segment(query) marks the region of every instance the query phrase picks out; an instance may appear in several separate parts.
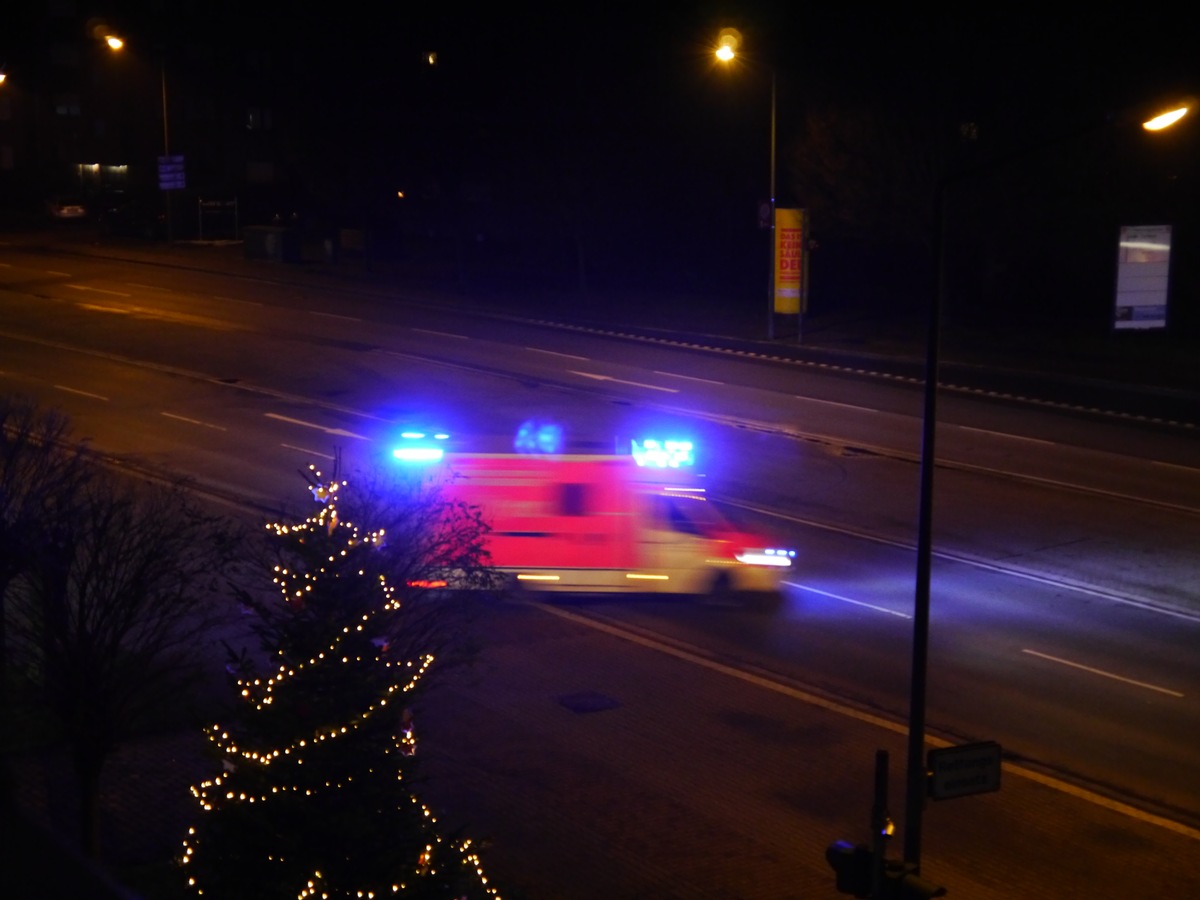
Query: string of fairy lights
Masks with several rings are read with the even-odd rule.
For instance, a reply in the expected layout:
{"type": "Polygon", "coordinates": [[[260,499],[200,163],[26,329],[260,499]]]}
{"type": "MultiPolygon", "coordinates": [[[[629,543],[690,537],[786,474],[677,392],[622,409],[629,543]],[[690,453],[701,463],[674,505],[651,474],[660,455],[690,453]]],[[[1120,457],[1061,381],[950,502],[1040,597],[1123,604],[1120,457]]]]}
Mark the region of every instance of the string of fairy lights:
{"type": "MultiPolygon", "coordinates": [[[[257,711],[272,703],[274,690],[285,681],[296,676],[309,667],[336,656],[336,652],[346,636],[350,635],[352,630],[360,633],[364,631],[364,624],[370,621],[374,613],[367,613],[362,615],[362,621],[356,627],[344,626],[341,634],[324,650],[316,654],[305,662],[292,665],[281,665],[273,676],[264,680],[260,678],[237,680],[241,696],[256,706],[257,711]],[[254,690],[261,688],[261,692],[254,690]]],[[[399,604],[390,599],[392,590],[385,585],[385,594],[388,598],[383,610],[399,609],[399,604]]],[[[361,663],[363,659],[362,655],[350,656],[344,655],[339,659],[343,663],[361,663]]],[[[396,664],[379,656],[374,656],[373,661],[391,667],[396,664]]],[[[411,660],[402,664],[408,667],[415,665],[411,660]]],[[[422,666],[421,671],[428,667],[428,662],[422,666]]],[[[279,655],[283,655],[283,651],[279,650],[279,655]]]]}
{"type": "MultiPolygon", "coordinates": [[[[308,739],[301,738],[289,746],[264,752],[239,748],[227,732],[217,733],[221,726],[217,723],[205,729],[206,736],[226,758],[239,757],[245,761],[267,766],[279,758],[295,755],[294,763],[301,766],[304,762],[301,751],[311,746],[316,746],[327,740],[334,740],[359,729],[373,713],[387,705],[388,697],[399,690],[405,692],[412,690],[433,661],[433,656],[427,654],[422,659],[418,669],[411,680],[404,684],[396,683],[388,686],[383,697],[360,712],[354,720],[345,725],[317,733],[308,739]]],[[[264,705],[257,705],[256,709],[261,710],[264,705]]]]}
{"type": "MultiPolygon", "coordinates": [[[[357,624],[344,626],[325,649],[296,664],[281,664],[270,678],[237,679],[241,697],[260,713],[274,701],[278,688],[307,669],[323,664],[361,665],[365,663],[404,670],[405,676],[389,683],[378,698],[341,725],[324,727],[287,745],[271,749],[244,748],[218,723],[204,728],[205,734],[223,757],[225,772],[190,788],[204,816],[227,804],[264,804],[283,796],[312,795],[346,788],[355,778],[325,780],[323,784],[276,784],[257,792],[230,789],[227,785],[242,764],[281,775],[278,764],[286,761],[298,771],[310,751],[355,733],[397,696],[413,691],[434,661],[432,653],[402,663],[386,659],[386,642],[379,653],[367,657],[338,651],[351,635],[364,632],[374,617],[400,608],[394,589],[379,575],[380,607],[363,614],[357,624]]],[[[323,480],[320,472],[310,465],[312,494],[322,505],[318,513],[298,524],[273,523],[266,526],[280,537],[323,528],[332,539],[339,530],[344,532],[344,543],[314,572],[298,572],[276,565],[274,581],[287,605],[301,604],[329,572],[327,568],[346,558],[353,547],[378,545],[383,539],[383,530],[361,533],[354,524],[340,519],[337,507],[337,494],[348,482],[323,480]]],[[[457,851],[464,868],[474,872],[484,893],[499,899],[498,889],[490,885],[472,841],[466,838],[449,841],[438,833],[414,862],[413,877],[435,875],[435,843],[457,851]]],[[[372,898],[399,895],[408,888],[403,880],[380,886],[357,886],[352,889],[336,888],[316,869],[296,893],[297,900],[327,900],[334,897],[372,898]]],[[[387,753],[412,756],[417,748],[411,715],[406,713],[387,753]]],[[[195,825],[184,838],[180,864],[190,869],[200,845],[195,825]]],[[[411,793],[408,797],[431,826],[438,822],[429,808],[411,793]]],[[[185,883],[198,895],[205,894],[195,875],[189,875],[185,883]]],[[[403,771],[398,764],[394,776],[403,782],[403,771]]]]}

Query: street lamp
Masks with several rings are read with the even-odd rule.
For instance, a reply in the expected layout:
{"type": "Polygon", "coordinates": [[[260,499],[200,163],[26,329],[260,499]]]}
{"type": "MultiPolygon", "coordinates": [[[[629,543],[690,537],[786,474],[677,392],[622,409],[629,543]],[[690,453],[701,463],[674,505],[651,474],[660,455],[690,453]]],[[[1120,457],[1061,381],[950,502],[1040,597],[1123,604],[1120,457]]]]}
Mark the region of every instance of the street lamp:
{"type": "MultiPolygon", "coordinates": [[[[767,332],[768,339],[775,339],[774,303],[775,299],[775,269],[774,256],[776,188],[776,146],[777,96],[776,75],[774,67],[768,67],[770,74],[770,136],[769,159],[769,187],[766,213],[768,236],[767,332]]],[[[722,28],[719,34],[715,54],[717,61],[729,66],[738,56],[742,42],[741,32],[734,28],[722,28]]]]}
{"type": "MultiPolygon", "coordinates": [[[[160,85],[163,150],[162,154],[164,163],[170,156],[169,123],[167,89],[165,70],[165,53],[160,56],[160,85]]],[[[163,188],[165,207],[165,221],[167,242],[171,243],[173,239],[172,228],[171,199],[171,189],[163,188]]],[[[112,52],[120,52],[124,49],[125,41],[116,34],[105,34],[102,39],[112,52]]]]}
{"type": "MultiPolygon", "coordinates": [[[[939,361],[940,323],[945,283],[945,209],[948,190],[953,184],[1021,159],[1082,133],[1076,130],[1025,146],[1013,153],[976,167],[939,177],[935,210],[937,243],[936,280],[929,316],[924,379],[924,400],[920,475],[916,581],[913,626],[904,841],[904,862],[915,874],[920,872],[921,832],[928,777],[925,758],[926,692],[932,549],[932,506],[935,457],[936,403],[939,361]]],[[[1141,122],[1143,129],[1158,132],[1176,123],[1196,104],[1190,100],[1141,122]]],[[[1112,124],[1127,125],[1133,120],[1123,116],[1112,124]]],[[[1082,129],[1088,132],[1098,130],[1101,125],[1082,129]]]]}

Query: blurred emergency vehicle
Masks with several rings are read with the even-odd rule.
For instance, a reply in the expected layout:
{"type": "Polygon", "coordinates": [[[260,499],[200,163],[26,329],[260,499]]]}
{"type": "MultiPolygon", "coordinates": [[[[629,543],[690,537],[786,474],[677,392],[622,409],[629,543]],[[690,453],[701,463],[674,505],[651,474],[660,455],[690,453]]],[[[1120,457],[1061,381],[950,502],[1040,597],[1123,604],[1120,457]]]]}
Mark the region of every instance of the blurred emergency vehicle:
{"type": "Polygon", "coordinates": [[[434,466],[443,496],[478,507],[491,529],[486,544],[494,566],[516,586],[527,590],[590,593],[664,593],[683,594],[776,592],[796,553],[732,522],[707,499],[701,478],[695,474],[693,447],[688,441],[630,441],[630,452],[614,454],[570,453],[443,453],[426,445],[410,444],[395,449],[395,458],[434,466]]]}

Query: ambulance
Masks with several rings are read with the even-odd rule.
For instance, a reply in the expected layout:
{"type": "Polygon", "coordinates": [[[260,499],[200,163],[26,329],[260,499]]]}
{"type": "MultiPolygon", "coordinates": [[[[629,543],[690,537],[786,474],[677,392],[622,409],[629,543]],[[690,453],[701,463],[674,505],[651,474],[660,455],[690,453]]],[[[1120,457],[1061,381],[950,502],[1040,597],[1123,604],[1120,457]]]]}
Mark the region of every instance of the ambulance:
{"type": "Polygon", "coordinates": [[[491,529],[486,544],[493,566],[518,590],[588,594],[597,593],[741,594],[749,592],[775,593],[794,562],[795,552],[733,523],[707,498],[701,477],[694,472],[694,448],[689,441],[634,440],[626,453],[571,453],[539,452],[547,447],[535,444],[532,452],[499,453],[441,452],[440,448],[410,442],[395,449],[393,456],[405,462],[436,466],[444,497],[476,506],[491,529]]]}

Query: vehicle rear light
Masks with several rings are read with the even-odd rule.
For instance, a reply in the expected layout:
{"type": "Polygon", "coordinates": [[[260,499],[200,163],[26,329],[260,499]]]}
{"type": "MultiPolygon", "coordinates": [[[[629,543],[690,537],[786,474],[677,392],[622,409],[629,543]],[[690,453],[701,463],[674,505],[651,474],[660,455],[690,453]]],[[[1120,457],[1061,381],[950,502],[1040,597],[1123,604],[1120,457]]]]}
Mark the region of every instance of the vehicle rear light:
{"type": "Polygon", "coordinates": [[[444,588],[448,586],[448,582],[443,579],[419,579],[415,580],[410,580],[406,582],[407,586],[411,588],[424,588],[428,589],[439,588],[444,588]]]}

